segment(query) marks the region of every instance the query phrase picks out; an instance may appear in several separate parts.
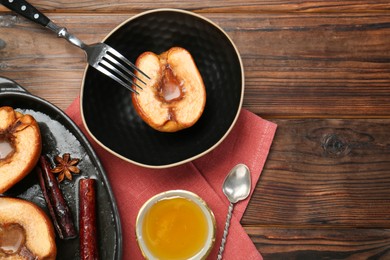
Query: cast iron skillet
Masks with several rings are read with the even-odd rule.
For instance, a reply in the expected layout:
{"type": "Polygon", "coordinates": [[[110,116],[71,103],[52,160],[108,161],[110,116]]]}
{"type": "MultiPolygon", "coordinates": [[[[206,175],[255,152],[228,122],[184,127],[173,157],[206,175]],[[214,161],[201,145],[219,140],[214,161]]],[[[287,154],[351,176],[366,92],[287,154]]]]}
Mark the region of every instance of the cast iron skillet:
{"type": "MultiPolygon", "coordinates": [[[[13,81],[5,78],[0,78],[0,106],[10,106],[23,113],[28,113],[35,117],[38,122],[41,131],[43,147],[42,153],[47,154],[52,158],[56,155],[68,152],[74,157],[82,159],[78,165],[81,170],[80,175],[76,176],[73,181],[65,181],[61,183],[61,188],[68,204],[71,209],[74,220],[78,230],[78,178],[87,177],[97,179],[96,185],[97,203],[97,220],[99,239],[99,254],[102,259],[111,259],[120,260],[122,255],[122,240],[121,225],[117,205],[104,170],[99,160],[85,136],[83,134],[71,119],[57,107],[47,101],[26,92],[23,88],[13,81]]],[[[2,195],[22,198],[33,202],[42,208],[48,213],[44,199],[35,174],[31,173],[24,179],[2,195]]],[[[67,240],[60,240],[57,235],[56,241],[57,247],[57,259],[79,259],[79,239],[67,240]]]]}

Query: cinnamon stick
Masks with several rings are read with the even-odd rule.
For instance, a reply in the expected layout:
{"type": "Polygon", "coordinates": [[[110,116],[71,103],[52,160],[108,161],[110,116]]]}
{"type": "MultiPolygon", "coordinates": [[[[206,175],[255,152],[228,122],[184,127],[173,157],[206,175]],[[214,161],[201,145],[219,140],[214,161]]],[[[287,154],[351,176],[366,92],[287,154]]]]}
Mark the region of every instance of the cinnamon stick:
{"type": "Polygon", "coordinates": [[[99,258],[98,255],[97,231],[96,222],[96,196],[95,179],[81,179],[79,183],[79,203],[80,217],[79,221],[80,227],[80,256],[81,260],[94,260],[99,258]]]}
{"type": "Polygon", "coordinates": [[[40,158],[38,166],[36,168],[37,174],[39,179],[39,183],[41,188],[48,208],[55,227],[58,234],[61,239],[68,239],[75,238],[77,234],[73,221],[72,217],[71,212],[67,204],[59,187],[57,180],[54,175],[51,171],[50,164],[46,156],[42,155],[40,158]]]}

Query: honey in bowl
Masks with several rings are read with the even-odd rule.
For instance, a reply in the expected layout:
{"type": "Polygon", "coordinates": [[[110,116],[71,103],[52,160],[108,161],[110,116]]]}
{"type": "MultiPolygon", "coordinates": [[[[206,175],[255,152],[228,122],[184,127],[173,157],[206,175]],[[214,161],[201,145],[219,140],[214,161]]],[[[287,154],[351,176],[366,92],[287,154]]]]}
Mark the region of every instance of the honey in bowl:
{"type": "Polygon", "coordinates": [[[168,259],[186,259],[191,257],[201,250],[204,245],[207,238],[207,220],[200,208],[195,203],[188,199],[179,197],[160,200],[153,205],[145,215],[142,229],[144,241],[151,252],[159,258],[168,259]]]}
{"type": "Polygon", "coordinates": [[[137,219],[137,239],[144,256],[148,259],[170,259],[174,260],[185,259],[201,259],[206,257],[211,249],[214,242],[215,232],[215,221],[212,213],[203,200],[191,192],[178,190],[167,192],[157,195],[148,201],[141,209],[137,219]]]}

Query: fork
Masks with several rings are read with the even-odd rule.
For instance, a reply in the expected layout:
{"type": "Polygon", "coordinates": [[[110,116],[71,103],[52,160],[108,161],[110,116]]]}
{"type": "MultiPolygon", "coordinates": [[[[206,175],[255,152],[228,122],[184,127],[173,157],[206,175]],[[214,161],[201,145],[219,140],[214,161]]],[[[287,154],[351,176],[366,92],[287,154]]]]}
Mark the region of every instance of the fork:
{"type": "Polygon", "coordinates": [[[86,44],[75,36],[69,33],[65,27],[58,26],[42,13],[25,0],[0,0],[2,4],[11,10],[23,16],[28,19],[41,25],[49,29],[57,34],[57,36],[65,39],[69,42],[85,51],[88,63],[88,64],[104,74],[108,76],[129,90],[138,94],[137,90],[132,88],[132,85],[141,89],[142,89],[142,84],[146,85],[146,82],[137,76],[133,71],[137,71],[148,79],[150,79],[145,73],[140,70],[120,53],[105,43],[86,44]],[[140,84],[135,83],[132,78],[137,79],[140,84]]]}

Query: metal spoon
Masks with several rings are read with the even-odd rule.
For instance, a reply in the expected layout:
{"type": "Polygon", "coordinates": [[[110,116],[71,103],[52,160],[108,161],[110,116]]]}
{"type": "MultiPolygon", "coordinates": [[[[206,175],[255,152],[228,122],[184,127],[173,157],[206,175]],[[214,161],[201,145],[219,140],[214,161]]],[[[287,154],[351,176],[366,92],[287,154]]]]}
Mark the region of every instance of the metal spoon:
{"type": "Polygon", "coordinates": [[[251,189],[251,183],[250,172],[247,166],[243,164],[238,164],[230,171],[224,181],[222,190],[230,202],[229,208],[226,221],[222,240],[217,259],[221,260],[223,253],[229,228],[232,215],[233,209],[234,204],[248,197],[251,189]]]}

